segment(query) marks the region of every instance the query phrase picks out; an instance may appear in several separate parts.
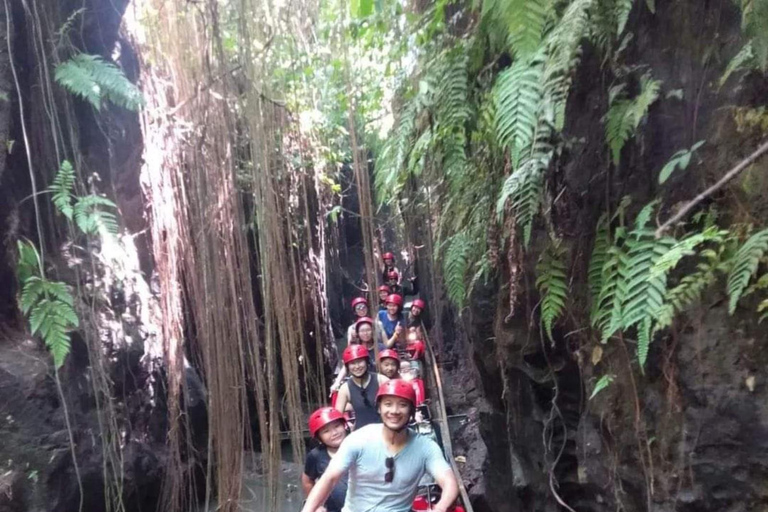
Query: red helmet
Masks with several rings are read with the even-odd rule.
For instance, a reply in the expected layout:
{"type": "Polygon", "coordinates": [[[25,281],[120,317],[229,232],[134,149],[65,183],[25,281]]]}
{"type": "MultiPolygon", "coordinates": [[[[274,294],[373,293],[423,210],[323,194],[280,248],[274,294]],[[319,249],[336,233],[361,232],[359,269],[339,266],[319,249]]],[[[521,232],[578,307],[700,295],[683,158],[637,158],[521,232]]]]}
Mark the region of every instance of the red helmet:
{"type": "Polygon", "coordinates": [[[345,365],[353,361],[364,358],[368,358],[369,353],[366,347],[362,345],[350,345],[344,350],[342,358],[343,362],[345,365]]]}
{"type": "Polygon", "coordinates": [[[314,437],[320,429],[334,421],[340,420],[344,421],[344,417],[342,413],[331,407],[323,407],[318,409],[311,414],[308,421],[308,426],[311,437],[314,437]]]}
{"type": "Polygon", "coordinates": [[[351,308],[355,309],[357,305],[362,304],[368,306],[368,302],[366,298],[362,297],[358,297],[354,299],[353,299],[351,303],[351,308]]]}
{"type": "Polygon", "coordinates": [[[362,324],[368,324],[372,326],[374,322],[372,318],[368,317],[360,317],[355,323],[355,332],[357,332],[362,324]]]}
{"type": "Polygon", "coordinates": [[[416,401],[415,392],[411,383],[402,380],[399,379],[395,380],[390,380],[384,383],[380,386],[376,396],[377,403],[383,396],[395,396],[410,401],[415,407],[416,401]]]}
{"type": "Polygon", "coordinates": [[[387,297],[386,302],[387,304],[392,303],[393,303],[401,307],[402,307],[403,303],[403,297],[397,294],[391,294],[387,297]]]}
{"type": "Polygon", "coordinates": [[[399,274],[394,270],[390,270],[387,274],[387,279],[390,280],[398,280],[399,276],[399,274]]]}
{"type": "Polygon", "coordinates": [[[389,252],[382,254],[382,260],[386,260],[389,259],[394,261],[395,257],[393,253],[389,252]]]}
{"type": "Polygon", "coordinates": [[[421,299],[416,299],[412,301],[411,307],[417,307],[423,310],[425,309],[426,305],[425,301],[421,299]]]}
{"type": "Polygon", "coordinates": [[[399,357],[397,351],[392,349],[386,349],[379,352],[379,361],[386,358],[391,358],[397,360],[399,363],[399,357]]]}
{"type": "Polygon", "coordinates": [[[385,292],[389,293],[390,289],[389,286],[385,285],[382,285],[378,287],[378,292],[385,292]]]}

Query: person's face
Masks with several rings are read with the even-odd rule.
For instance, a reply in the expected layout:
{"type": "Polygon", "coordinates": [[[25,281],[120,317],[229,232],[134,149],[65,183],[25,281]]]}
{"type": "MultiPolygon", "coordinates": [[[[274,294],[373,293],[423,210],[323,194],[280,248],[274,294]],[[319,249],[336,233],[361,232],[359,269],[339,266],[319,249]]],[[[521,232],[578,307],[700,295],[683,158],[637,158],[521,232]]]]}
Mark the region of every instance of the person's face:
{"type": "Polygon", "coordinates": [[[386,266],[390,267],[394,265],[394,261],[390,258],[386,258],[388,259],[384,259],[384,262],[386,266]]]}
{"type": "Polygon", "coordinates": [[[388,295],[388,291],[380,291],[379,293],[379,297],[381,301],[386,301],[386,299],[388,295]]]}
{"type": "Polygon", "coordinates": [[[392,358],[383,358],[380,363],[382,374],[391,379],[397,375],[398,371],[398,361],[392,358]]]}
{"type": "Polygon", "coordinates": [[[326,425],[319,430],[318,433],[319,440],[328,447],[333,448],[338,448],[343,440],[346,436],[346,431],[343,420],[336,420],[326,425]]]}
{"type": "Polygon", "coordinates": [[[417,306],[412,306],[411,309],[411,313],[413,316],[417,316],[420,315],[421,311],[421,309],[417,306]]]}
{"type": "Polygon", "coordinates": [[[373,330],[371,324],[363,323],[358,330],[358,338],[363,342],[369,342],[372,338],[372,334],[373,330]]]}
{"type": "Polygon", "coordinates": [[[387,283],[389,286],[393,286],[397,284],[397,279],[393,277],[390,277],[387,282],[387,283]]]}
{"type": "Polygon", "coordinates": [[[397,304],[393,303],[389,302],[391,303],[387,303],[387,310],[390,316],[396,316],[400,307],[397,304]]]}
{"type": "Polygon", "coordinates": [[[365,375],[367,371],[368,365],[367,358],[360,358],[349,363],[348,368],[349,372],[355,377],[359,378],[365,375]]]}
{"type": "Polygon", "coordinates": [[[361,303],[361,304],[356,305],[355,310],[356,315],[359,317],[364,317],[368,315],[368,309],[367,305],[361,303]]]}
{"type": "Polygon", "coordinates": [[[407,424],[410,418],[411,410],[411,405],[409,401],[399,397],[389,396],[384,396],[379,403],[379,408],[380,416],[384,425],[391,430],[400,430],[407,424]]]}

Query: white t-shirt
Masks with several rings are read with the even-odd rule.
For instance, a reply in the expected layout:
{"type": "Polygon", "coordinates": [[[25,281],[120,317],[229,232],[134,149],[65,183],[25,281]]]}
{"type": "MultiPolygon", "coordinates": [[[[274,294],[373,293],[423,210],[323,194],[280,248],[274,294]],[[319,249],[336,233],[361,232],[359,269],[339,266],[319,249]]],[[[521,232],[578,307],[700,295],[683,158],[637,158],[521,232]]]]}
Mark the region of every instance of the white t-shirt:
{"type": "Polygon", "coordinates": [[[371,424],[353,432],[344,440],[337,453],[331,461],[329,467],[347,472],[349,485],[344,506],[341,512],[409,512],[418,490],[418,485],[425,473],[429,473],[435,479],[444,474],[450,467],[437,443],[427,437],[408,430],[408,440],[406,446],[394,456],[394,477],[391,483],[385,483],[385,474],[389,471],[386,465],[386,459],[391,456],[384,442],[382,424],[371,424]]]}

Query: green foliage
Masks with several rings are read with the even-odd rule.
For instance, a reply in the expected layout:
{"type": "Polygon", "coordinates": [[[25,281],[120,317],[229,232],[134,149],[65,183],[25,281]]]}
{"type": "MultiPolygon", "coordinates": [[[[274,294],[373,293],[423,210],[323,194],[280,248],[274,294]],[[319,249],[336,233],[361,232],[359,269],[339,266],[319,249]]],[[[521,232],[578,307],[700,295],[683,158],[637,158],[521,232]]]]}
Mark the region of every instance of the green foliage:
{"type": "Polygon", "coordinates": [[[548,337],[553,341],[552,332],[552,326],[558,317],[562,314],[567,300],[569,287],[567,281],[566,269],[563,259],[565,252],[560,245],[559,241],[555,241],[543,252],[536,268],[537,279],[535,284],[541,295],[541,320],[548,337]]]}
{"type": "Polygon", "coordinates": [[[97,235],[115,235],[118,231],[117,217],[108,209],[116,209],[116,205],[108,198],[92,194],[90,195],[78,198],[74,206],[74,216],[75,222],[82,232],[86,234],[97,235]]]}
{"type": "Polygon", "coordinates": [[[511,174],[505,181],[496,208],[498,214],[502,216],[507,199],[511,198],[517,220],[524,228],[524,246],[528,246],[530,239],[533,220],[539,208],[544,183],[543,174],[549,163],[549,155],[540,155],[539,158],[528,159],[522,166],[511,174]]]}
{"type": "Polygon", "coordinates": [[[509,148],[513,162],[513,167],[517,167],[521,152],[533,142],[538,120],[538,115],[542,98],[542,76],[543,68],[540,61],[531,65],[526,61],[521,60],[516,62],[511,66],[499,74],[494,87],[494,93],[498,141],[500,146],[509,148]]]}
{"type": "Polygon", "coordinates": [[[755,64],[755,58],[751,42],[747,42],[741,49],[730,61],[719,81],[719,86],[722,87],[732,74],[740,70],[752,68],[755,64]]]}
{"type": "Polygon", "coordinates": [[[19,241],[18,245],[19,251],[19,263],[17,270],[22,290],[19,301],[22,313],[28,315],[32,334],[40,334],[53,356],[55,365],[59,368],[70,351],[70,343],[69,332],[80,324],[74,309],[74,301],[67,285],[61,282],[47,280],[44,276],[39,275],[40,264],[36,249],[31,243],[19,241]]]}
{"type": "Polygon", "coordinates": [[[621,150],[637,129],[644,118],[651,104],[658,98],[661,82],[652,79],[649,72],[640,79],[640,92],[636,97],[630,100],[625,97],[623,87],[615,88],[612,94],[613,98],[608,112],[605,118],[606,132],[606,140],[611,150],[614,164],[619,165],[621,150]]]}
{"type": "Polygon", "coordinates": [[[617,0],[615,5],[616,11],[616,19],[618,24],[617,31],[617,35],[621,35],[624,31],[627,22],[634,3],[634,0],[617,0]]]}
{"type": "Polygon", "coordinates": [[[685,170],[689,164],[692,155],[697,149],[703,145],[705,141],[702,140],[693,145],[689,150],[678,150],[663,167],[659,175],[659,183],[663,184],[678,167],[681,170],[685,170]]]}
{"type": "Polygon", "coordinates": [[[609,386],[615,379],[615,375],[603,375],[597,382],[589,398],[589,400],[593,399],[596,395],[609,386]]]}
{"type": "Polygon", "coordinates": [[[504,28],[507,42],[517,58],[526,59],[535,53],[542,40],[543,31],[551,10],[551,0],[490,0],[483,3],[483,10],[482,15],[484,19],[493,19],[504,28]]]}
{"type": "Polygon", "coordinates": [[[463,233],[458,233],[447,241],[447,247],[443,261],[443,270],[447,293],[449,297],[459,308],[463,307],[467,292],[465,285],[465,279],[468,269],[468,256],[471,250],[470,245],[473,242],[463,233]]]}
{"type": "Polygon", "coordinates": [[[727,287],[729,298],[729,313],[733,314],[737,304],[748,284],[751,278],[757,270],[760,261],[768,248],[768,228],[751,236],[738,251],[733,259],[733,266],[728,276],[727,287]]]}
{"type": "Polygon", "coordinates": [[[590,294],[592,301],[592,305],[591,310],[597,310],[597,304],[603,285],[603,270],[609,257],[609,253],[611,245],[610,225],[607,214],[603,214],[598,221],[596,230],[594,246],[590,260],[588,272],[588,279],[590,294]]]}
{"type": "Polygon", "coordinates": [[[105,100],[132,111],[138,110],[144,103],[141,93],[137,87],[129,81],[118,67],[97,55],[80,53],[57,66],[54,74],[56,82],[73,94],[89,102],[96,110],[100,110],[105,100]]]}
{"type": "Polygon", "coordinates": [[[72,204],[75,179],[75,174],[74,169],[68,160],[64,160],[61,164],[58,172],[54,179],[52,184],[48,189],[53,193],[52,200],[57,210],[64,215],[67,219],[72,220],[74,213],[74,209],[72,204]]]}

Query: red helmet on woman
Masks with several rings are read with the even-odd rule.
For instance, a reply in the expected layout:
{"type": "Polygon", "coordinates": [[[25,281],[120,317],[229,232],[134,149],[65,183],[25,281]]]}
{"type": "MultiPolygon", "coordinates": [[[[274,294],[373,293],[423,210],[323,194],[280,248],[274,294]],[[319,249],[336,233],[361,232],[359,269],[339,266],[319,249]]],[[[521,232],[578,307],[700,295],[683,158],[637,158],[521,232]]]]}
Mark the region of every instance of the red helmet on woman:
{"type": "Polygon", "coordinates": [[[354,310],[359,304],[363,304],[367,306],[368,306],[368,302],[366,298],[362,297],[358,297],[354,299],[353,299],[351,303],[351,306],[354,310]]]}
{"type": "Polygon", "coordinates": [[[382,254],[382,260],[386,261],[387,260],[389,259],[394,261],[395,257],[393,253],[389,252],[382,254]]]}
{"type": "Polygon", "coordinates": [[[425,301],[421,299],[416,299],[412,301],[411,307],[417,307],[423,310],[425,309],[426,305],[425,301]]]}
{"type": "Polygon", "coordinates": [[[395,294],[391,294],[387,297],[386,302],[387,304],[392,303],[393,303],[401,307],[403,306],[403,298],[401,295],[395,294]]]}
{"type": "Polygon", "coordinates": [[[323,407],[318,409],[311,414],[308,421],[308,426],[311,438],[313,437],[325,426],[335,421],[341,420],[344,421],[344,417],[342,413],[331,407],[323,407]]]}
{"type": "Polygon", "coordinates": [[[364,358],[368,358],[369,353],[366,347],[362,345],[349,345],[344,351],[342,357],[343,362],[345,365],[353,361],[364,358]]]}
{"type": "Polygon", "coordinates": [[[368,317],[360,317],[355,323],[355,332],[359,331],[361,325],[364,324],[368,324],[372,326],[373,327],[374,322],[372,318],[368,317]]]}
{"type": "Polygon", "coordinates": [[[380,361],[386,358],[389,358],[397,360],[398,362],[400,361],[399,356],[396,350],[390,349],[386,349],[379,352],[379,361],[380,361]]]}
{"type": "Polygon", "coordinates": [[[383,396],[395,396],[410,401],[412,405],[416,406],[416,396],[412,385],[408,382],[398,379],[396,380],[390,380],[380,385],[376,398],[377,403],[383,396]]]}
{"type": "Polygon", "coordinates": [[[397,271],[393,270],[390,270],[387,274],[387,279],[390,280],[397,280],[399,279],[399,275],[397,271]]]}

